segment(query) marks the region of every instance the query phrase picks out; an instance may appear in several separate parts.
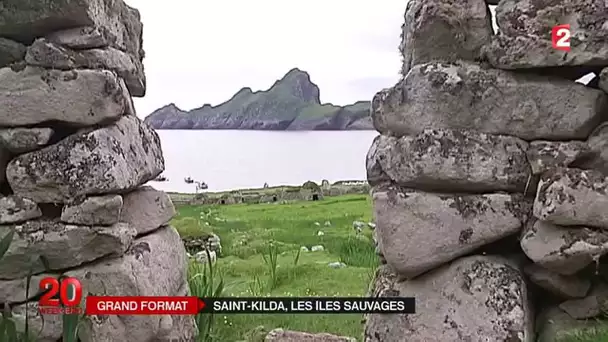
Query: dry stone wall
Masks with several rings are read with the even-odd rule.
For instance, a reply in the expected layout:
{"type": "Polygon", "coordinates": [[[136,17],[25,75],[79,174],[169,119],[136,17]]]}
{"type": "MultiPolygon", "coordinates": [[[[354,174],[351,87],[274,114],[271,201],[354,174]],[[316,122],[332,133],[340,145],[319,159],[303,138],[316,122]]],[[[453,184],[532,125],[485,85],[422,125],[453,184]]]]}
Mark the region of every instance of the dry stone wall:
{"type": "Polygon", "coordinates": [[[467,1],[409,0],[399,48],[403,56],[402,78],[394,87],[378,92],[371,103],[374,126],[382,134],[373,141],[367,156],[368,181],[372,187],[376,224],[375,235],[383,264],[377,272],[372,291],[375,296],[415,296],[418,302],[416,315],[368,315],[365,328],[365,342],[532,341],[556,341],[570,329],[598,324],[584,319],[599,317],[608,298],[607,268],[608,229],[608,2],[601,0],[541,1],[525,0],[467,1]],[[552,49],[551,27],[560,24],[571,24],[571,52],[552,49]],[[498,33],[494,34],[488,4],[496,5],[498,33]],[[586,86],[574,80],[592,71],[597,77],[586,86]]]}
{"type": "MultiPolygon", "coordinates": [[[[37,292],[40,278],[62,274],[77,277],[82,283],[84,295],[188,295],[187,255],[177,231],[168,224],[176,211],[168,195],[144,184],[159,175],[165,168],[158,134],[136,116],[131,96],[144,97],[146,84],[143,66],[142,25],[138,11],[119,0],[45,1],[28,0],[0,2],[0,237],[12,230],[16,232],[13,242],[0,263],[0,303],[10,304],[19,323],[29,313],[31,330],[37,332],[37,341],[60,341],[62,334],[61,317],[39,315],[36,301],[29,301],[37,292]],[[30,296],[26,297],[26,277],[31,271],[30,296]]],[[[82,342],[125,341],[141,342],[162,341],[194,341],[196,327],[192,316],[87,316],[78,334],[82,342]]]]}

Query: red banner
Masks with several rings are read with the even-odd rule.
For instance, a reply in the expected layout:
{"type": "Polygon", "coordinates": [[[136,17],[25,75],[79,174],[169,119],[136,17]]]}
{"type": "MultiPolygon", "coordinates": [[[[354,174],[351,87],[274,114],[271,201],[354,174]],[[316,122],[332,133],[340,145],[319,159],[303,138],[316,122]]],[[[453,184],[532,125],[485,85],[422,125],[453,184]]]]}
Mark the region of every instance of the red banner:
{"type": "Polygon", "coordinates": [[[87,296],[85,314],[90,315],[191,315],[196,315],[205,305],[203,301],[196,297],[168,297],[146,296],[87,296]]]}

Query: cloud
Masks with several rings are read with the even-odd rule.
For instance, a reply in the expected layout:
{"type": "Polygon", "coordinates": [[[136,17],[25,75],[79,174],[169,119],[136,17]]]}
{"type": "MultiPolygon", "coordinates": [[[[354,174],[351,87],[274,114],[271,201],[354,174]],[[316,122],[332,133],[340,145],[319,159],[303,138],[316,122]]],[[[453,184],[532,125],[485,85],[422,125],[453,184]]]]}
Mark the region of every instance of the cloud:
{"type": "Polygon", "coordinates": [[[343,105],[360,100],[370,100],[376,91],[393,85],[398,80],[401,61],[397,48],[406,0],[384,0],[380,2],[365,0],[311,0],[304,2],[277,0],[233,0],[211,1],[189,0],[154,1],[146,0],[125,0],[140,11],[144,25],[144,48],[147,54],[144,62],[148,83],[147,96],[134,101],[141,118],[155,109],[171,102],[184,109],[196,108],[207,102],[214,105],[225,101],[241,88],[247,86],[255,90],[265,90],[294,66],[310,73],[312,80],[321,88],[321,101],[343,105]]]}

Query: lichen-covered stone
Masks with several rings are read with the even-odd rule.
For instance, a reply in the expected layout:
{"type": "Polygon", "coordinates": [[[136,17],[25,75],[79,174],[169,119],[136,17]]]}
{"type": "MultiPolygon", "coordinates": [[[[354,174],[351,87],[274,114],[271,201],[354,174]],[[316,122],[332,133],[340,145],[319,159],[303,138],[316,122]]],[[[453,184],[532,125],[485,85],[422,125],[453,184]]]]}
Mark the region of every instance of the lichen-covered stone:
{"type": "Polygon", "coordinates": [[[319,333],[315,334],[311,333],[295,331],[286,330],[279,328],[271,331],[267,334],[264,340],[266,342],[302,342],[306,341],[315,342],[356,342],[357,340],[353,338],[341,336],[338,336],[326,333],[319,333]]]}
{"type": "MultiPolygon", "coordinates": [[[[136,239],[123,257],[84,266],[66,273],[81,280],[83,288],[83,295],[122,296],[187,296],[187,256],[179,235],[173,227],[166,226],[150,234],[136,239]]],[[[79,335],[82,341],[129,341],[133,342],[168,341],[167,335],[182,341],[191,341],[195,333],[194,316],[120,316],[110,315],[108,316],[85,316],[79,335]],[[181,320],[188,320],[190,324],[181,320]]]]}
{"type": "Polygon", "coordinates": [[[384,134],[398,136],[419,134],[425,129],[448,129],[471,130],[492,134],[512,135],[527,140],[576,140],[585,139],[604,117],[608,109],[608,94],[565,79],[553,77],[523,74],[486,68],[471,63],[459,62],[454,64],[431,63],[414,66],[404,78],[392,88],[384,90],[375,95],[372,104],[372,115],[375,129],[384,134]]]}
{"type": "Polygon", "coordinates": [[[489,61],[496,67],[506,69],[522,69],[573,66],[603,67],[608,66],[608,46],[605,42],[608,38],[608,3],[602,0],[552,1],[518,0],[501,0],[496,9],[496,21],[499,28],[499,34],[494,37],[492,44],[487,46],[485,53],[489,61]],[[551,35],[553,27],[558,24],[569,24],[571,28],[570,45],[572,50],[564,51],[553,48],[551,35]]]}
{"type": "Polygon", "coordinates": [[[389,176],[384,172],[377,156],[380,147],[381,149],[386,138],[385,138],[380,135],[375,137],[367,153],[366,158],[366,166],[367,180],[370,185],[378,185],[384,183],[390,182],[389,176]]]}
{"type": "Polygon", "coordinates": [[[37,38],[42,37],[53,32],[83,26],[93,27],[100,31],[106,40],[106,44],[121,50],[128,52],[139,59],[143,58],[142,40],[143,26],[141,22],[139,11],[129,6],[123,0],[54,0],[51,6],[48,1],[36,1],[29,0],[4,2],[0,10],[0,36],[29,44],[37,38]]]}
{"type": "Polygon", "coordinates": [[[4,38],[0,37],[0,68],[2,68],[16,62],[22,61],[24,59],[26,52],[26,47],[21,43],[4,38]]]}
{"type": "Polygon", "coordinates": [[[530,220],[527,224],[520,242],[522,249],[526,255],[538,265],[556,273],[564,275],[572,275],[581,270],[603,255],[608,254],[608,234],[604,232],[582,227],[578,227],[572,228],[562,227],[546,222],[538,220],[530,220]]]}
{"type": "Polygon", "coordinates": [[[111,37],[108,36],[109,32],[103,28],[95,26],[81,26],[77,27],[59,30],[48,33],[44,38],[56,44],[75,50],[82,50],[104,48],[109,47],[111,42],[111,37]]]}
{"type": "Polygon", "coordinates": [[[377,237],[381,251],[389,265],[404,277],[411,278],[474,250],[481,246],[518,232],[521,228],[525,207],[521,198],[505,194],[463,195],[452,195],[403,190],[397,187],[392,186],[373,189],[373,200],[377,237]]]}
{"type": "Polygon", "coordinates": [[[143,186],[133,191],[124,195],[124,204],[119,221],[128,223],[132,227],[136,229],[138,234],[144,234],[154,230],[168,223],[176,215],[176,211],[172,201],[168,194],[162,191],[157,190],[150,186],[143,186]]]}
{"type": "Polygon", "coordinates": [[[405,22],[402,28],[400,50],[403,56],[402,74],[406,75],[412,66],[433,61],[477,60],[480,56],[482,46],[489,43],[493,32],[490,14],[484,0],[446,1],[440,0],[412,0],[408,2],[405,14],[405,22]]]}
{"type": "MultiPolygon", "coordinates": [[[[94,225],[112,225],[118,222],[123,206],[123,198],[119,195],[104,195],[88,197],[81,202],[65,205],[62,210],[61,217],[61,221],[71,224],[94,225]]],[[[136,228],[132,226],[130,228],[136,228]]]]}
{"type": "Polygon", "coordinates": [[[130,110],[131,100],[123,80],[118,77],[113,72],[105,70],[73,70],[69,71],[49,70],[36,67],[25,67],[25,69],[16,69],[8,67],[0,69],[0,104],[0,126],[9,127],[32,125],[53,121],[82,126],[89,126],[115,119],[124,114],[133,114],[130,110]]]}
{"type": "Polygon", "coordinates": [[[597,283],[593,288],[587,297],[580,299],[574,299],[566,301],[560,304],[558,307],[567,313],[573,318],[578,319],[587,319],[596,317],[601,315],[608,310],[608,286],[604,283],[597,283]]]}
{"type": "Polygon", "coordinates": [[[591,286],[591,281],[587,278],[574,275],[570,276],[563,275],[556,273],[536,264],[530,264],[525,267],[524,271],[531,281],[537,285],[562,298],[580,298],[586,296],[591,286]]]}
{"type": "Polygon", "coordinates": [[[124,80],[129,92],[133,96],[143,96],[145,93],[145,79],[142,62],[127,53],[111,47],[101,49],[71,50],[55,44],[43,38],[37,40],[28,48],[25,60],[28,65],[64,70],[79,69],[104,69],[114,71],[124,80]]]}
{"type": "Polygon", "coordinates": [[[58,143],[36,151],[21,155],[12,160],[7,168],[7,178],[14,192],[34,200],[38,203],[67,203],[91,195],[126,192],[158,176],[164,169],[164,160],[157,133],[135,116],[123,116],[120,120],[109,126],[69,136],[58,143]]]}
{"type": "Polygon", "coordinates": [[[0,224],[19,223],[42,216],[42,212],[36,203],[28,198],[12,195],[4,197],[0,196],[0,224]]]}
{"type": "Polygon", "coordinates": [[[534,341],[534,320],[532,307],[524,278],[517,266],[503,258],[484,256],[472,256],[459,259],[414,279],[400,282],[397,275],[391,271],[389,267],[381,266],[377,272],[372,295],[380,297],[408,297],[412,296],[416,298],[416,314],[372,314],[367,317],[364,342],[403,342],[492,341],[534,341]]]}
{"type": "Polygon", "coordinates": [[[587,141],[587,143],[589,150],[589,155],[579,163],[581,169],[592,169],[598,171],[607,176],[608,176],[608,122],[604,122],[595,129],[590,135],[587,141]]]}
{"type": "Polygon", "coordinates": [[[534,216],[557,225],[568,226],[587,226],[608,229],[608,178],[598,171],[569,168],[557,168],[543,174],[540,179],[533,209],[534,216]]]}
{"type": "Polygon", "coordinates": [[[13,154],[20,154],[33,151],[47,145],[54,133],[53,129],[48,127],[36,128],[17,127],[15,128],[6,128],[0,129],[0,146],[2,146],[13,154]]]}
{"type": "Polygon", "coordinates": [[[608,93],[608,67],[602,70],[599,75],[599,88],[608,93]]]}
{"type": "Polygon", "coordinates": [[[376,172],[385,174],[394,182],[405,187],[433,191],[478,193],[498,191],[523,192],[530,179],[530,168],[526,156],[527,143],[521,139],[509,136],[492,135],[464,130],[428,129],[417,135],[398,138],[381,135],[376,139],[373,154],[367,158],[376,160],[372,163],[368,162],[368,175],[376,172]],[[380,171],[373,170],[378,167],[380,171]]]}
{"type": "Polygon", "coordinates": [[[567,167],[581,157],[585,157],[592,153],[586,142],[580,141],[567,141],[563,142],[557,141],[534,141],[529,144],[529,147],[526,153],[534,175],[539,175],[553,168],[560,167],[567,167]]]}
{"type": "Polygon", "coordinates": [[[11,244],[0,265],[0,279],[16,279],[26,276],[30,271],[34,274],[46,271],[60,270],[81,265],[105,256],[122,254],[131,243],[136,233],[134,229],[123,223],[108,227],[100,226],[89,226],[67,225],[59,222],[48,220],[31,220],[20,225],[0,226],[0,235],[4,236],[9,229],[14,229],[16,233],[11,244]],[[44,269],[44,263],[37,260],[35,256],[42,256],[47,260],[49,269],[44,269]]]}
{"type": "Polygon", "coordinates": [[[541,311],[539,315],[537,316],[536,325],[538,333],[538,338],[537,342],[553,342],[567,340],[574,337],[579,331],[588,329],[592,331],[605,325],[606,322],[599,320],[576,320],[557,306],[552,306],[541,311]]]}

